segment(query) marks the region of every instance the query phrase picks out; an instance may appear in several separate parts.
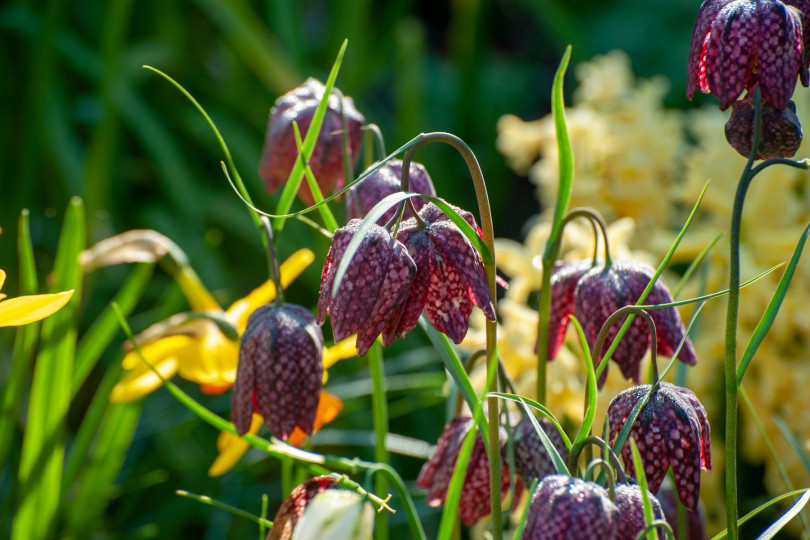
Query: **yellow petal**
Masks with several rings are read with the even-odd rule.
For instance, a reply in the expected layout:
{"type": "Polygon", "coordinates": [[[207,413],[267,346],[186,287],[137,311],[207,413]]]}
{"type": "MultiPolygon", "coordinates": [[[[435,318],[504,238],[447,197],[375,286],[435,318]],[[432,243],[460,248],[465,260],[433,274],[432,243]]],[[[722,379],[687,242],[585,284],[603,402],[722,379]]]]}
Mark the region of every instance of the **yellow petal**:
{"type": "MultiPolygon", "coordinates": [[[[237,326],[243,330],[246,326],[249,315],[257,308],[275,299],[275,287],[272,280],[268,280],[245,297],[233,303],[227,311],[230,318],[237,321],[237,326]]],[[[296,252],[280,265],[280,279],[282,287],[286,288],[291,283],[314,261],[314,253],[310,250],[305,248],[296,252]]]]}
{"type": "Polygon", "coordinates": [[[198,384],[213,385],[232,385],[235,380],[236,370],[239,354],[239,343],[229,340],[216,329],[201,339],[197,337],[194,348],[184,349],[179,357],[178,375],[183,378],[198,384]]]}
{"type": "MultiPolygon", "coordinates": [[[[208,470],[209,476],[214,477],[220,476],[232,468],[241,458],[250,446],[243,438],[223,431],[219,436],[217,443],[217,447],[219,454],[208,470]]],[[[250,428],[248,432],[253,435],[257,434],[263,422],[263,418],[258,414],[254,413],[252,417],[250,428]]]]}
{"type": "Polygon", "coordinates": [[[6,277],[6,273],[1,269],[0,270],[0,290],[1,290],[4,283],[6,277]]]}
{"type": "Polygon", "coordinates": [[[9,326],[21,326],[44,319],[62,308],[72,297],[74,290],[52,294],[32,295],[13,298],[0,302],[0,327],[9,326]]]}
{"type": "Polygon", "coordinates": [[[192,309],[198,311],[215,310],[219,311],[222,309],[201,281],[199,277],[191,267],[186,266],[181,268],[175,277],[188,302],[192,309]]]}
{"type": "Polygon", "coordinates": [[[356,342],[356,335],[353,335],[338,342],[333,346],[325,349],[323,355],[323,363],[324,369],[327,369],[333,365],[339,360],[353,357],[357,355],[356,342]]]}
{"type": "Polygon", "coordinates": [[[160,374],[160,377],[142,363],[142,368],[139,367],[128,372],[120,382],[116,384],[110,396],[110,401],[116,403],[124,403],[134,401],[150,393],[162,385],[162,379],[169,379],[174,375],[177,369],[177,359],[169,357],[157,364],[152,365],[160,374]]]}
{"type": "MultiPolygon", "coordinates": [[[[161,338],[151,343],[146,344],[141,347],[141,351],[145,359],[153,366],[163,362],[167,359],[174,358],[176,363],[184,348],[199,346],[194,338],[184,335],[174,335],[161,338]]],[[[143,363],[136,351],[131,351],[125,355],[122,361],[122,365],[125,370],[130,370],[135,369],[141,366],[148,369],[143,363]]]]}

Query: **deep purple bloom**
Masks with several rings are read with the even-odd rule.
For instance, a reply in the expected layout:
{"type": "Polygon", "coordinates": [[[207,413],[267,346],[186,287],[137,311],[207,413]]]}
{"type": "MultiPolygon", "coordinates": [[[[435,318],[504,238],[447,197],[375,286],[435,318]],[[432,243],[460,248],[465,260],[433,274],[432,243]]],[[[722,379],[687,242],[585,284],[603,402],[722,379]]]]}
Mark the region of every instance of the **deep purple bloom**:
{"type": "MultiPolygon", "coordinates": [[[[802,129],[796,113],[795,102],[789,101],[787,107],[782,110],[777,110],[767,102],[763,102],[761,116],[762,120],[760,144],[756,158],[761,160],[779,157],[793,157],[797,151],[802,141],[802,129]]],[[[726,139],[733,148],[744,157],[750,157],[754,134],[755,109],[752,95],[748,94],[745,98],[734,102],[730,118],[725,127],[726,139]]]]}
{"type": "MultiPolygon", "coordinates": [[[[474,424],[472,418],[459,416],[446,424],[431,458],[424,464],[417,479],[417,486],[428,490],[426,501],[428,506],[435,507],[444,504],[450,482],[464,438],[474,424]]],[[[484,442],[479,433],[476,438],[468,465],[459,503],[459,513],[462,520],[467,526],[472,526],[482,517],[488,515],[491,511],[489,462],[484,442]]],[[[508,495],[510,488],[509,468],[502,459],[501,476],[501,497],[508,495]]],[[[506,444],[508,436],[502,427],[499,432],[502,452],[506,444]]],[[[515,499],[519,498],[522,485],[518,482],[515,488],[515,499]]]]}
{"type": "MultiPolygon", "coordinates": [[[[259,171],[259,175],[264,179],[268,192],[273,192],[285,184],[298,156],[298,149],[294,135],[293,121],[297,122],[302,138],[305,137],[326,87],[318,80],[309,78],[301,85],[278,98],[270,113],[259,171]]],[[[343,187],[346,181],[343,159],[341,106],[347,122],[349,150],[352,160],[351,167],[355,166],[359,151],[365,118],[357,111],[351,98],[345,96],[342,100],[334,93],[329,97],[328,105],[309,164],[321,191],[326,196],[343,187]]],[[[314,202],[309,186],[304,179],[299,190],[299,196],[308,206],[314,202]]]]}
{"type": "MultiPolygon", "coordinates": [[[[677,504],[676,495],[671,481],[666,477],[657,494],[657,498],[659,501],[663,510],[665,518],[670,525],[676,538],[680,538],[678,534],[678,525],[677,504]]],[[[706,536],[705,531],[705,510],[703,504],[699,500],[697,511],[686,510],[686,540],[705,540],[706,536]]]]}
{"type": "Polygon", "coordinates": [[[779,111],[785,109],[795,87],[798,75],[806,86],[808,82],[808,70],[802,38],[802,16],[799,10],[778,0],[705,0],[701,6],[693,31],[687,71],[687,96],[691,99],[697,89],[705,93],[713,93],[719,97],[721,110],[728,108],[744,90],[751,90],[759,83],[764,99],[779,111]]]}
{"type": "MultiPolygon", "coordinates": [[[[600,330],[610,315],[622,307],[635,304],[655,273],[653,268],[643,263],[619,261],[607,267],[603,266],[591,269],[581,278],[576,286],[574,314],[581,323],[589,345],[593,347],[600,330]]],[[[619,366],[625,378],[640,382],[640,362],[650,345],[651,341],[648,324],[641,318],[636,316],[611,357],[619,366]]],[[[676,307],[649,310],[657,331],[657,352],[670,357],[685,336],[685,328],[676,307]]],[[[658,279],[645,300],[648,305],[669,303],[673,301],[671,294],[662,280],[658,279]]],[[[696,364],[698,358],[688,337],[678,355],[680,360],[690,365],[696,364]]],[[[620,322],[610,327],[601,355],[605,354],[621,328],[620,322]]],[[[600,388],[605,383],[607,367],[599,381],[600,388]]]]}
{"type": "MultiPolygon", "coordinates": [[[[402,160],[391,160],[380,167],[366,178],[353,186],[346,193],[346,207],[347,219],[362,219],[380,200],[393,193],[399,192],[401,184],[402,160]]],[[[436,194],[432,181],[424,166],[419,163],[411,162],[409,169],[409,177],[410,191],[435,196],[436,194]]],[[[395,215],[396,207],[388,210],[378,222],[382,226],[395,215]]],[[[423,207],[427,201],[419,197],[414,197],[412,201],[417,211],[423,207]]],[[[411,217],[410,209],[406,206],[404,217],[407,218],[411,217]]]]}
{"type": "Polygon", "coordinates": [[[312,432],[322,385],[323,368],[322,361],[324,342],[321,330],[311,313],[303,307],[286,303],[281,306],[270,304],[260,307],[250,315],[246,329],[240,340],[240,350],[235,383],[232,392],[232,418],[238,432],[241,436],[249,431],[253,412],[259,412],[274,436],[286,441],[297,426],[308,435],[312,432]]]}
{"type": "MultiPolygon", "coordinates": [[[[661,381],[639,413],[628,435],[636,441],[642,459],[649,488],[653,493],[657,493],[668,469],[672,467],[677,491],[680,499],[686,508],[693,510],[697,508],[700,486],[700,468],[711,469],[710,430],[705,410],[694,394],[690,390],[661,381]]],[[[651,385],[640,385],[629,388],[615,396],[607,408],[610,425],[610,444],[614,442],[636,403],[644,398],[651,385]]],[[[632,459],[630,447],[626,442],[621,452],[626,468],[632,471],[632,459]]]]}
{"type": "Polygon", "coordinates": [[[555,262],[550,283],[551,290],[549,328],[548,351],[548,360],[553,360],[563,342],[570,317],[574,311],[576,286],[579,281],[587,272],[593,268],[593,260],[579,260],[570,262],[560,261],[555,262]]]}
{"type": "Polygon", "coordinates": [[[392,318],[406,299],[417,271],[416,266],[404,245],[390,235],[386,229],[374,224],[366,234],[349,265],[336,296],[332,296],[335,275],[349,243],[360,225],[361,220],[352,220],[348,225],[335,231],[332,244],[323,268],[317,314],[318,324],[323,324],[328,312],[330,316],[334,337],[337,342],[357,332],[356,346],[359,356],[364,355],[392,318]]]}
{"type": "Polygon", "coordinates": [[[338,479],[332,476],[320,476],[312,478],[297,486],[283,502],[273,520],[273,526],[266,537],[266,540],[289,540],[292,536],[297,522],[303,515],[309,502],[325,490],[335,488],[338,483],[338,479]]]}
{"type": "Polygon", "coordinates": [[[526,525],[522,536],[522,540],[612,540],[616,538],[620,517],[618,508],[610,499],[606,490],[597,484],[585,481],[579,478],[562,475],[551,475],[545,477],[538,485],[532,496],[526,525]]]}
{"type": "MultiPolygon", "coordinates": [[[[614,488],[615,502],[620,514],[617,539],[624,540],[634,540],[637,536],[646,526],[644,514],[642,493],[640,487],[636,484],[619,483],[614,488]]],[[[664,514],[660,503],[654,495],[648,493],[653,511],[654,519],[664,519],[664,514]]],[[[661,540],[665,540],[667,536],[663,529],[658,528],[657,537],[661,540]]]]}
{"type": "MultiPolygon", "coordinates": [[[[551,458],[548,454],[530,418],[524,417],[515,428],[513,433],[514,455],[514,460],[516,471],[525,485],[530,486],[535,479],[540,479],[557,471],[551,458]]],[[[562,459],[567,462],[568,458],[568,451],[559,432],[550,420],[543,418],[536,418],[562,459]]]]}
{"type": "MultiPolygon", "coordinates": [[[[495,312],[482,259],[479,254],[459,228],[436,206],[431,203],[424,206],[418,213],[426,225],[424,229],[413,217],[403,222],[397,238],[405,244],[417,267],[417,272],[406,301],[383,335],[384,344],[388,345],[397,337],[402,337],[414,328],[423,309],[430,324],[447,335],[456,343],[460,343],[466,335],[473,304],[478,306],[490,320],[495,320],[495,312]]],[[[458,213],[474,228],[478,228],[470,212],[457,209],[458,213]]]]}

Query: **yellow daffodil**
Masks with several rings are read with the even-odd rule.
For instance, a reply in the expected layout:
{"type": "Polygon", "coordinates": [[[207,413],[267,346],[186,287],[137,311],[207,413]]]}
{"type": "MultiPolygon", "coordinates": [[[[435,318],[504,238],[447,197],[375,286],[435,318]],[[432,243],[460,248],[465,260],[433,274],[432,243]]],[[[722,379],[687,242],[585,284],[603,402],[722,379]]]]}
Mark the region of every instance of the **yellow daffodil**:
{"type": "MultiPolygon", "coordinates": [[[[249,444],[241,437],[224,432],[218,437],[217,446],[219,454],[209,469],[208,474],[213,477],[220,476],[232,468],[249,448],[249,444]]],[[[342,401],[334,395],[322,390],[317,408],[313,429],[313,433],[336,418],[343,406],[342,401]]],[[[327,378],[326,370],[339,360],[356,356],[355,336],[351,336],[324,350],[323,356],[324,374],[324,382],[327,378]]],[[[287,442],[296,446],[301,446],[308,436],[302,431],[297,426],[287,442]]],[[[248,434],[256,435],[264,422],[262,417],[254,412],[248,434]]]]}
{"type": "MultiPolygon", "coordinates": [[[[0,327],[17,326],[26,325],[43,319],[51,315],[63,307],[71,298],[75,291],[71,290],[52,294],[31,295],[15,297],[5,300],[6,296],[0,292],[0,327]]],[[[0,269],[0,291],[4,283],[6,275],[4,271],[0,269]]]]}
{"type": "MultiPolygon", "coordinates": [[[[135,351],[128,353],[123,360],[123,366],[128,372],[113,390],[110,399],[115,402],[129,402],[140,398],[161,386],[161,377],[169,378],[176,374],[201,386],[203,392],[214,394],[223,392],[233,385],[239,353],[238,342],[231,340],[210,320],[194,320],[171,328],[161,336],[140,346],[146,360],[160,373],[160,377],[142,362],[135,351]]],[[[225,319],[241,334],[244,330],[249,316],[257,308],[275,299],[275,287],[271,279],[243,298],[235,302],[225,311],[215,302],[199,279],[188,279],[189,273],[180,273],[181,287],[193,309],[206,311],[225,319]]],[[[300,249],[280,265],[280,276],[282,287],[288,286],[314,259],[314,253],[308,249],[300,249]]]]}

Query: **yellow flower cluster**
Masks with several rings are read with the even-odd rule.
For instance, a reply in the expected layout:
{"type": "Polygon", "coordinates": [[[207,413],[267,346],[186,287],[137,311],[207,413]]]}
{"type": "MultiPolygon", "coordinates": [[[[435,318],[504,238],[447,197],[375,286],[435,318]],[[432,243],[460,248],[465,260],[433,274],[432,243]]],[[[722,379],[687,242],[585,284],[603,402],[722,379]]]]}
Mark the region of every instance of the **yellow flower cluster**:
{"type": "MultiPolygon", "coordinates": [[[[723,127],[729,115],[712,107],[687,113],[663,108],[667,84],[662,78],[636,81],[625,53],[614,52],[577,67],[579,86],[574,95],[574,107],[565,110],[575,156],[575,174],[571,206],[590,206],[601,212],[610,223],[613,259],[635,258],[656,264],[667,250],[707,180],[711,181],[697,218],[672,261],[687,264],[720,232],[727,238],[734,192],[745,162],[725,141],[723,127]],[[633,234],[634,225],[621,218],[634,218],[638,233],[633,234]]],[[[810,387],[810,363],[806,361],[810,343],[810,264],[801,262],[781,311],[747,372],[744,385],[795,487],[807,485],[808,478],[795,452],[773,420],[774,415],[782,417],[799,440],[810,450],[810,412],[803,401],[810,387]]],[[[743,281],[790,258],[805,225],[810,221],[810,192],[805,171],[775,165],[759,175],[749,190],[743,219],[741,257],[743,281]]],[[[500,240],[496,246],[499,268],[511,278],[510,289],[501,305],[500,351],[524,393],[534,395],[534,346],[537,315],[530,297],[540,284],[540,257],[548,231],[549,216],[541,216],[523,244],[500,240]]],[[[688,384],[703,402],[715,426],[713,451],[714,471],[703,474],[703,498],[710,520],[722,516],[722,421],[724,334],[725,301],[721,299],[708,302],[692,335],[700,360],[689,372],[688,384]]],[[[553,200],[558,180],[557,148],[551,116],[527,123],[511,115],[500,119],[498,145],[516,172],[528,174],[543,201],[553,200]]],[[[567,345],[549,367],[549,404],[555,413],[581,419],[583,376],[576,343],[569,331],[567,345]]],[[[771,298],[782,272],[778,271],[742,291],[738,342],[740,355],[771,298]]],[[[744,444],[740,446],[746,459],[764,463],[766,486],[771,496],[787,490],[755,426],[741,402],[744,444]]],[[[709,271],[690,281],[680,298],[727,288],[727,242],[725,238],[716,245],[706,263],[709,271]]],[[[588,258],[592,252],[593,236],[588,225],[565,231],[563,258],[588,258]]],[[[628,385],[613,369],[600,398],[600,409],[619,390],[628,385]]],[[[802,124],[810,125],[810,94],[799,88],[794,96],[802,124]]],[[[478,333],[470,335],[469,344],[475,347],[483,338],[478,333]]],[[[798,157],[810,155],[806,143],[799,149],[798,157]]]]}

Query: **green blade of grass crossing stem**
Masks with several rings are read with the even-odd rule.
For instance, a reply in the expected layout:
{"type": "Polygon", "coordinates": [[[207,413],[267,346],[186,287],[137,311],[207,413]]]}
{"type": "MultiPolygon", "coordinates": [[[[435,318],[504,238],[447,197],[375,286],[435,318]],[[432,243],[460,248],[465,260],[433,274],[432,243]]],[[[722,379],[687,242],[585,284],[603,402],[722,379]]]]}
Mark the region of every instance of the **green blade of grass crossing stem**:
{"type": "Polygon", "coordinates": [[[784,421],[779,416],[775,415],[773,417],[774,422],[776,423],[780,430],[796,452],[807,474],[810,475],[810,457],[804,449],[802,442],[796,437],[784,421]]]}
{"type": "MultiPolygon", "coordinates": [[[[630,439],[630,445],[634,467],[637,475],[637,479],[642,496],[643,511],[645,523],[648,527],[652,524],[655,519],[648,491],[648,486],[644,466],[638,448],[634,439],[630,439]]],[[[655,530],[650,530],[647,534],[647,540],[657,540],[658,535],[655,530]]]]}
{"type": "MultiPolygon", "coordinates": [[[[183,490],[176,490],[175,495],[193,500],[199,503],[223,510],[231,513],[235,515],[251,521],[264,528],[273,528],[273,522],[268,520],[263,517],[257,516],[238,508],[217,500],[205,495],[199,495],[183,490]]],[[[266,513],[265,501],[266,495],[263,498],[263,513],[266,513]]],[[[265,538],[264,534],[261,534],[262,539],[265,538]]]]}
{"type": "Polygon", "coordinates": [[[551,421],[557,430],[566,448],[570,450],[572,444],[560,423],[549,409],[533,399],[515,394],[496,392],[489,392],[486,397],[492,396],[523,405],[526,405],[540,412],[542,416],[551,421]]]}
{"type": "MultiPolygon", "coordinates": [[[[469,462],[476,439],[477,430],[476,423],[472,422],[465,436],[458,456],[447,492],[441,519],[437,540],[450,540],[453,536],[456,525],[462,488],[465,480],[469,462]]],[[[474,413],[476,417],[483,416],[483,408],[479,406],[474,413]]]]}
{"type": "MultiPolygon", "coordinates": [[[[19,404],[25,390],[30,371],[41,323],[37,322],[17,328],[12,355],[12,362],[7,383],[3,388],[0,403],[0,471],[4,468],[11,446],[12,439],[17,422],[19,404]]],[[[31,243],[28,210],[23,210],[19,219],[18,247],[20,295],[36,294],[38,290],[35,262],[31,243]]]]}
{"type": "Polygon", "coordinates": [[[570,474],[566,464],[553,444],[546,434],[544,429],[537,420],[529,409],[529,407],[523,399],[520,400],[522,406],[540,439],[545,450],[555,467],[558,474],[566,475],[570,474]]]}
{"type": "MultiPolygon", "coordinates": [[[[304,156],[306,163],[310,159],[319,134],[328,105],[328,101],[335,83],[346,48],[348,41],[344,40],[326,82],[323,96],[313,116],[304,141],[304,156]]],[[[293,168],[286,182],[276,209],[276,214],[286,214],[289,210],[298,191],[304,172],[301,160],[296,160],[293,168]]],[[[279,233],[283,228],[286,219],[281,218],[274,221],[274,232],[279,233]]]]}
{"type": "MultiPolygon", "coordinates": [[[[764,510],[784,499],[801,495],[801,498],[778,520],[771,525],[771,527],[778,524],[779,528],[773,531],[769,528],[757,539],[770,538],[788,521],[810,501],[810,489],[801,489],[782,494],[761,505],[745,515],[738,520],[737,524],[741,525],[748,521],[764,510]],[[764,535],[770,531],[770,537],[764,535]],[[783,521],[786,516],[788,518],[783,521]]],[[[727,536],[727,530],[723,530],[710,540],[721,540],[727,536]]]]}
{"type": "Polygon", "coordinates": [[[523,532],[527,522],[528,514],[531,504],[532,495],[536,489],[540,479],[534,479],[528,492],[529,496],[529,499],[522,510],[520,519],[515,529],[513,540],[521,540],[523,532]]]}
{"type": "MultiPolygon", "coordinates": [[[[76,394],[103,353],[108,347],[120,327],[113,309],[108,306],[79,341],[76,354],[76,360],[72,380],[72,396],[76,394]]],[[[132,271],[127,280],[113,299],[120,307],[125,316],[129,315],[139,300],[154,270],[154,264],[139,264],[132,271]]]]}
{"type": "Polygon", "coordinates": [[[581,444],[589,435],[595,418],[597,403],[597,384],[594,365],[590,353],[589,347],[583,330],[577,319],[572,315],[569,320],[573,323],[580,341],[581,348],[582,348],[587,380],[587,409],[582,423],[573,443],[575,445],[581,444]]]}
{"type": "Polygon", "coordinates": [[[70,401],[72,372],[76,343],[76,330],[81,294],[82,270],[77,258],[84,246],[85,230],[85,217],[81,199],[74,197],[69,203],[62,230],[55,262],[53,291],[75,290],[73,297],[61,310],[45,320],[42,325],[42,344],[35,369],[29,401],[29,407],[18,477],[20,498],[21,502],[12,527],[12,540],[27,540],[45,538],[53,534],[59,508],[64,452],[64,428],[70,401]]]}
{"type": "Polygon", "coordinates": [[[327,204],[319,204],[324,201],[323,195],[306,158],[306,154],[301,137],[297,121],[293,121],[294,134],[297,147],[299,154],[297,159],[304,162],[302,166],[315,203],[319,205],[317,207],[325,226],[330,233],[334,233],[338,226],[337,222],[327,204]]]}
{"type": "Polygon", "coordinates": [[[561,233],[562,222],[566,214],[571,195],[573,181],[574,159],[572,147],[566,124],[563,88],[564,77],[571,57],[572,47],[568,44],[555,76],[552,89],[552,112],[554,121],[558,152],[559,170],[559,183],[551,231],[549,237],[550,241],[546,245],[543,260],[549,260],[557,240],[561,233]]]}
{"type": "Polygon", "coordinates": [[[758,348],[774,321],[783,301],[787,294],[788,288],[793,277],[809,233],[810,233],[810,223],[804,230],[773,296],[753,333],[739,362],[737,372],[737,384],[740,385],[746,370],[758,348]]]}
{"type": "Polygon", "coordinates": [[[723,235],[723,233],[718,233],[710,242],[707,246],[704,247],[698,255],[692,262],[684,273],[680,281],[672,291],[673,298],[677,298],[684,287],[694,272],[702,263],[708,254],[714,247],[723,235]]]}

